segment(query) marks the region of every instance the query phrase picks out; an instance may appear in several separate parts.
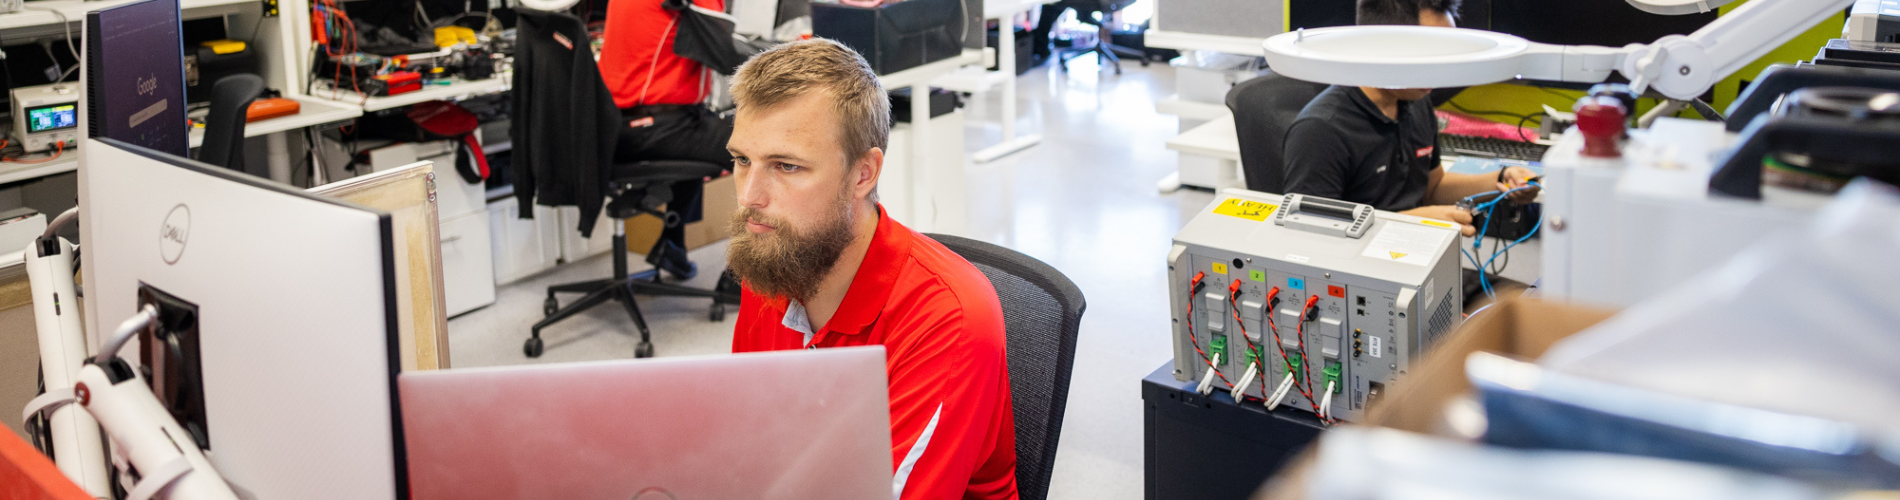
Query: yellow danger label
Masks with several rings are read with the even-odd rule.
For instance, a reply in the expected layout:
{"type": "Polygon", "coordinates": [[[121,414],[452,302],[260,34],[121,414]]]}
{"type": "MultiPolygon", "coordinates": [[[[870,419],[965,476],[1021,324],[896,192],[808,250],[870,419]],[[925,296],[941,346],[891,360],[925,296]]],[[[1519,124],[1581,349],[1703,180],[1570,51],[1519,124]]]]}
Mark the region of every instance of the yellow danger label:
{"type": "Polygon", "coordinates": [[[1212,264],[1212,271],[1217,274],[1225,275],[1228,271],[1228,268],[1226,264],[1216,262],[1212,264]]]}
{"type": "Polygon", "coordinates": [[[1277,205],[1235,198],[1230,198],[1219,204],[1212,212],[1216,214],[1225,215],[1258,221],[1264,221],[1271,216],[1276,209],[1277,205]]]}
{"type": "Polygon", "coordinates": [[[1398,252],[1388,252],[1393,260],[1397,260],[1402,258],[1409,254],[1398,252]]]}
{"type": "Polygon", "coordinates": [[[1453,228],[1452,224],[1445,222],[1436,220],[1424,219],[1420,219],[1418,223],[1444,228],[1453,228]]]}

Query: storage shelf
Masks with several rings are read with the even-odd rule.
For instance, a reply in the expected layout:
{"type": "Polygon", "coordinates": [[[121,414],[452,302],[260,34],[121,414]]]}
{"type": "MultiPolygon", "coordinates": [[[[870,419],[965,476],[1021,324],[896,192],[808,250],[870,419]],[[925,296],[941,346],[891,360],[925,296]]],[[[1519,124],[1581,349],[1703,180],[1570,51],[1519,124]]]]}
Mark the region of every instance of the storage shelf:
{"type": "Polygon", "coordinates": [[[393,96],[370,96],[365,99],[364,95],[348,90],[334,90],[327,88],[320,88],[312,91],[312,97],[330,102],[359,107],[364,113],[411,105],[432,100],[451,100],[465,96],[498,92],[504,90],[508,82],[500,78],[469,81],[456,79],[448,86],[427,86],[423,89],[393,96]]]}
{"type": "MultiPolygon", "coordinates": [[[[301,105],[299,114],[257,121],[246,124],[245,137],[254,137],[306,127],[356,118],[362,115],[362,111],[355,107],[342,105],[333,101],[302,96],[290,97],[301,105]]],[[[193,148],[201,147],[203,140],[203,129],[194,127],[190,133],[189,146],[193,148]]]]}

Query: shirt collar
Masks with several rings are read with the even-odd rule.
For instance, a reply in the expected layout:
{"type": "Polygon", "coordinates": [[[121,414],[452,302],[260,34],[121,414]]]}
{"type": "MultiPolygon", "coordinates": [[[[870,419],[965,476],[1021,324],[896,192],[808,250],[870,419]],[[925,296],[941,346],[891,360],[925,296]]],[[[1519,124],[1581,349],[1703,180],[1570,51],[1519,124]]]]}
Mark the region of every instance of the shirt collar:
{"type": "MultiPolygon", "coordinates": [[[[1366,93],[1364,89],[1357,87],[1345,87],[1353,102],[1365,113],[1373,117],[1383,124],[1393,124],[1398,123],[1395,119],[1384,114],[1366,93]]],[[[1398,101],[1397,106],[1400,115],[1404,114],[1409,103],[1405,101],[1398,101]]]]}
{"type": "Polygon", "coordinates": [[[899,274],[898,267],[909,254],[913,241],[913,232],[888,216],[880,204],[877,208],[878,224],[863,260],[838,311],[831,317],[823,329],[849,335],[862,334],[880,315],[899,274]]]}

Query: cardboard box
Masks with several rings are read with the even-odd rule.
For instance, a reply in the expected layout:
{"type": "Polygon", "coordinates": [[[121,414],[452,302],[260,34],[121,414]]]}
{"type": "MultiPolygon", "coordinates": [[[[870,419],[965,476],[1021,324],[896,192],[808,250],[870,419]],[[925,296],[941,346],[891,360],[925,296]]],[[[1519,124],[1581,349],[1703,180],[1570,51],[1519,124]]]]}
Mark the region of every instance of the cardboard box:
{"type": "MultiPolygon", "coordinates": [[[[1466,359],[1471,353],[1483,351],[1529,360],[1538,357],[1557,342],[1613,316],[1616,311],[1536,300],[1519,299],[1501,302],[1472,318],[1432,350],[1411,374],[1400,380],[1387,396],[1370,407],[1365,424],[1427,434],[1450,435],[1443,422],[1444,407],[1455,398],[1472,391],[1464,369],[1466,359]]],[[[1266,483],[1256,495],[1255,499],[1296,499],[1304,497],[1304,478],[1314,459],[1310,446],[1284,470],[1266,483]]]]}
{"type": "MultiPolygon", "coordinates": [[[[694,250],[728,238],[728,220],[737,209],[736,182],[733,176],[729,175],[705,183],[702,198],[703,220],[685,225],[685,243],[688,251],[694,250]]],[[[663,227],[663,221],[655,216],[643,214],[626,220],[627,247],[630,252],[643,255],[649,251],[657,240],[663,227]]]]}

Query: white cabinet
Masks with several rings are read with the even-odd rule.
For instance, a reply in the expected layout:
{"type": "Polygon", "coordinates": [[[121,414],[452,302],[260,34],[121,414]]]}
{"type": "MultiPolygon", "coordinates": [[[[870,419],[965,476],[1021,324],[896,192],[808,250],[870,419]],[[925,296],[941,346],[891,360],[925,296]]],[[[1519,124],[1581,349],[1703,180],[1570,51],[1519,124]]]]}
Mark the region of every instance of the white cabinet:
{"type": "Polygon", "coordinates": [[[444,221],[441,227],[441,249],[446,309],[451,316],[493,303],[496,295],[488,212],[482,211],[444,221]]]}
{"type": "Polygon", "coordinates": [[[496,284],[507,284],[555,267],[561,260],[561,234],[572,229],[560,225],[558,211],[551,207],[533,206],[533,219],[519,219],[518,200],[512,196],[489,203],[487,207],[493,250],[493,270],[496,284]]]}
{"type": "Polygon", "coordinates": [[[380,171],[420,161],[432,161],[434,165],[444,286],[444,302],[448,315],[453,316],[493,303],[496,295],[490,229],[487,219],[484,188],[480,183],[469,184],[456,172],[454,143],[447,141],[400,143],[366,152],[372,171],[380,171]]]}
{"type": "Polygon", "coordinates": [[[604,211],[600,214],[590,237],[582,237],[577,229],[580,216],[578,207],[559,207],[559,222],[562,260],[566,262],[573,262],[610,251],[613,243],[613,225],[615,221],[607,217],[604,211]]]}

